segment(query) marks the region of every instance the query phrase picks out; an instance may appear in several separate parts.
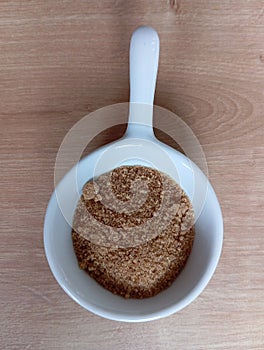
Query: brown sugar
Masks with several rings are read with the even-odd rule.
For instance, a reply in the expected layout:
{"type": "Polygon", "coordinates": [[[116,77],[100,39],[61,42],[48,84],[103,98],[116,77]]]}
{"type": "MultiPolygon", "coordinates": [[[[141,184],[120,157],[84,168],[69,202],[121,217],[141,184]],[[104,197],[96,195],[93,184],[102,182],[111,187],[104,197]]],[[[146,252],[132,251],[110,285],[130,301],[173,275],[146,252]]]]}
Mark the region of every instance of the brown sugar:
{"type": "Polygon", "coordinates": [[[185,265],[192,249],[194,237],[194,214],[190,200],[178,184],[167,175],[151,168],[140,166],[123,166],[100,176],[94,181],[89,181],[84,185],[82,195],[77,206],[74,218],[72,233],[73,244],[80,268],[84,270],[100,284],[110,291],[126,298],[143,298],[153,296],[165,289],[174,281],[185,265]]]}

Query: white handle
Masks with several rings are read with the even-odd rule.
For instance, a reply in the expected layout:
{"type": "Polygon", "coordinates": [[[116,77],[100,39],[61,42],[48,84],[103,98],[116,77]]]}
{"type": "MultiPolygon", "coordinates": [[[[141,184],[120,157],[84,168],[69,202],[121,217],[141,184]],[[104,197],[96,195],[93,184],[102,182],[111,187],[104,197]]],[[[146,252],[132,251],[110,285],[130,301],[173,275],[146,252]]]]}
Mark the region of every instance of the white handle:
{"type": "Polygon", "coordinates": [[[141,137],[145,135],[138,135],[138,128],[135,124],[139,124],[144,125],[150,128],[152,133],[153,105],[158,67],[159,53],[159,38],[157,33],[153,28],[146,26],[142,26],[135,30],[132,36],[130,46],[130,100],[129,123],[126,136],[141,137]]]}

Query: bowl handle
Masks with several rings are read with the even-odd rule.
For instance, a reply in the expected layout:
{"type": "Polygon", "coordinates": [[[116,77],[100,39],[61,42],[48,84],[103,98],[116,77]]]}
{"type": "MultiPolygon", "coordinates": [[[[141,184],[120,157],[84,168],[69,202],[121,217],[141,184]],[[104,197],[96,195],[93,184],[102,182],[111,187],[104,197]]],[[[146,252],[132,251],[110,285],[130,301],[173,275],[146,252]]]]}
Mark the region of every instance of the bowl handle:
{"type": "Polygon", "coordinates": [[[136,29],[132,35],[130,45],[130,97],[129,120],[126,136],[133,137],[142,137],[147,136],[147,134],[153,135],[153,105],[155,90],[158,67],[159,55],[159,38],[157,32],[152,28],[147,26],[143,26],[136,29]],[[143,128],[140,126],[147,126],[143,128]]]}

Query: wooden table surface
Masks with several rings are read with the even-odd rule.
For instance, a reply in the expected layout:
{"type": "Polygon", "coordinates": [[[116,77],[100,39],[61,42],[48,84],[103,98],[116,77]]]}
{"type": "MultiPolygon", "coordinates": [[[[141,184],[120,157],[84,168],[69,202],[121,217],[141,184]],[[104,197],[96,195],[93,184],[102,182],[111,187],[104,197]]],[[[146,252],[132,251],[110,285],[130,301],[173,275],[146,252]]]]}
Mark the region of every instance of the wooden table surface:
{"type": "MultiPolygon", "coordinates": [[[[193,350],[224,349],[264,349],[264,224],[263,220],[264,200],[264,136],[264,1],[147,0],[125,1],[118,0],[94,1],[76,0],[18,1],[1,0],[0,5],[0,82],[1,148],[1,239],[0,252],[1,276],[0,349],[189,349],[193,350]],[[131,34],[136,27],[143,24],[151,25],[159,32],[161,43],[160,61],[155,103],[176,113],[190,126],[202,145],[207,159],[210,179],[218,195],[224,215],[225,236],[222,256],[214,277],[200,297],[187,308],[165,319],[143,324],[126,324],[100,318],[81,308],[64,293],[52,276],[45,257],[43,245],[43,223],[46,207],[53,188],[54,164],[58,149],[67,131],[86,114],[106,105],[128,101],[128,48],[131,34]]],[[[97,140],[97,146],[111,138],[107,133],[97,140]]]]}

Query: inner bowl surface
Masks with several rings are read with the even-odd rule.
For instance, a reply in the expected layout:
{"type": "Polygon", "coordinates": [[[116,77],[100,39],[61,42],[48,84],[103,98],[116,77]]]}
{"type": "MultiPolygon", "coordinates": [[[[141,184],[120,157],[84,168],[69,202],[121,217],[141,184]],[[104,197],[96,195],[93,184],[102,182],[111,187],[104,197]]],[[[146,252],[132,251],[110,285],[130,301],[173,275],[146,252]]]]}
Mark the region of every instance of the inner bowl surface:
{"type": "MultiPolygon", "coordinates": [[[[169,288],[154,297],[140,300],[130,299],[125,299],[106,290],[96,282],[85,272],[79,268],[73,248],[71,236],[71,227],[69,223],[74,214],[78,199],[71,189],[77,185],[79,192],[86,181],[93,176],[93,168],[102,150],[101,148],[85,158],[64,177],[53,193],[47,208],[44,226],[44,243],[46,256],[52,272],[58,283],[71,298],[86,309],[98,315],[114,320],[130,322],[148,321],[167,316],[182,309],[195,299],[207,285],[214,272],[221,254],[223,235],[223,221],[220,207],[213,189],[208,180],[207,192],[204,201],[204,205],[195,225],[196,234],[192,251],[186,265],[181,273],[169,288]],[[76,179],[76,171],[78,172],[77,183],[73,183],[73,179],[76,179]],[[65,212],[69,222],[64,218],[65,212]],[[64,215],[61,210],[62,206],[64,215]]],[[[191,172],[190,161],[183,155],[176,151],[166,147],[171,156],[179,166],[179,160],[182,166],[191,172]]],[[[188,182],[193,177],[185,175],[180,184],[189,196],[188,182]]],[[[201,181],[207,181],[205,175],[193,164],[200,177],[201,181]]],[[[147,165],[137,159],[135,165],[147,165]]]]}

